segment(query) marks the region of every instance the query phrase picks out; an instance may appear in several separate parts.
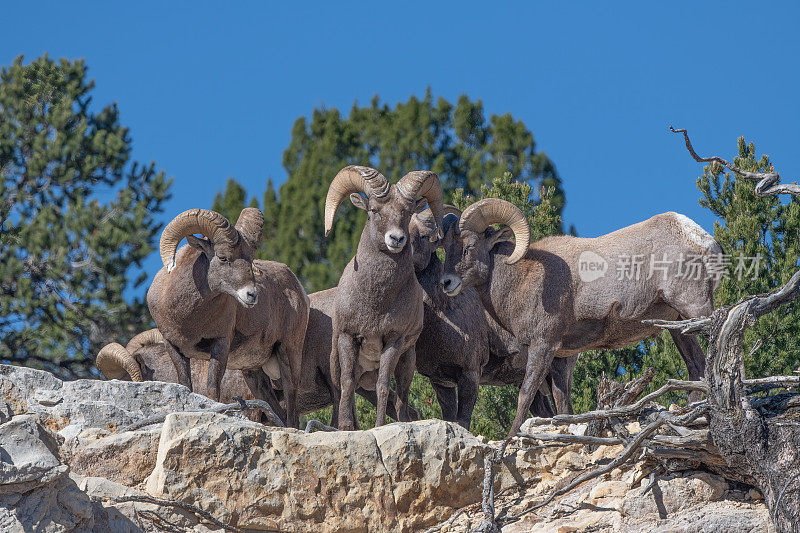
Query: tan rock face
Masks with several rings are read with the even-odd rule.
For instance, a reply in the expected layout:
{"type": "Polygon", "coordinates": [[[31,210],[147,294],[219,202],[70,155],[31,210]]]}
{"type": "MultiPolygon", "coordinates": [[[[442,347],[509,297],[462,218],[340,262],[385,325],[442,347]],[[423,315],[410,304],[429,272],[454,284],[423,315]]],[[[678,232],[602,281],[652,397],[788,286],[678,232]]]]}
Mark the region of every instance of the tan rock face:
{"type": "MultiPolygon", "coordinates": [[[[171,505],[129,500],[142,497],[175,500],[202,508],[220,520],[244,529],[323,533],[330,531],[419,531],[448,519],[456,509],[480,501],[486,443],[456,425],[435,420],[395,424],[368,431],[307,434],[301,431],[266,427],[237,416],[191,411],[217,405],[175,384],[81,380],[64,383],[46,372],[0,365],[0,531],[90,531],[157,532],[167,523],[176,531],[222,531],[191,512],[171,505]],[[163,424],[128,432],[117,429],[157,413],[170,413],[163,424]]],[[[580,486],[519,521],[505,526],[504,533],[536,531],[660,531],[749,532],[772,531],[766,505],[738,487],[733,491],[720,476],[697,471],[658,477],[648,492],[647,466],[628,463],[580,486]],[[630,487],[644,475],[644,483],[630,487]]],[[[496,490],[511,489],[499,496],[497,506],[513,514],[532,505],[585,470],[605,464],[622,450],[622,446],[600,446],[590,453],[581,445],[558,446],[524,438],[513,444],[507,461],[498,469],[496,490]]],[[[585,434],[586,425],[560,426],[527,424],[526,432],[585,434]]],[[[482,517],[472,511],[461,514],[448,531],[470,531],[482,517]]]]}
{"type": "Polygon", "coordinates": [[[109,431],[89,428],[68,441],[63,448],[65,459],[69,464],[72,472],[78,474],[104,478],[131,487],[136,487],[143,483],[155,467],[160,432],[159,428],[148,429],[119,433],[109,433],[109,431]]]}
{"type": "Polygon", "coordinates": [[[180,413],[168,416],[162,431],[156,466],[147,483],[147,491],[155,496],[202,503],[202,507],[242,528],[317,531],[348,531],[413,530],[438,522],[443,514],[480,499],[484,446],[459,426],[438,421],[426,421],[408,424],[395,424],[368,431],[306,434],[298,431],[267,428],[258,424],[232,420],[222,415],[180,413]]]}

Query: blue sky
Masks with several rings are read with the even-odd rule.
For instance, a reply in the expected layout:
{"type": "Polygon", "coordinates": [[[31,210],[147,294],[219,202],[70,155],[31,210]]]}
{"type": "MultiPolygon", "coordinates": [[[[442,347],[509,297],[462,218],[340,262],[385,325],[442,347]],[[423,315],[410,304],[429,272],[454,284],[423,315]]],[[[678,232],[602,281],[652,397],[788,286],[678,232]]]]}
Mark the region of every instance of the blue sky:
{"type": "MultiPolygon", "coordinates": [[[[0,64],[7,65],[20,53],[31,59],[46,52],[52,57],[85,58],[96,83],[95,104],[118,102],[123,123],[131,128],[135,160],[154,161],[175,180],[165,219],[191,207],[209,207],[214,195],[232,175],[259,197],[268,177],[281,184],[286,177],[280,161],[295,119],[322,105],[348,110],[355,100],[366,104],[375,93],[391,105],[431,87],[434,94],[454,102],[461,93],[483,101],[487,114],[510,112],[533,131],[538,147],[554,160],[567,192],[566,223],[575,225],[582,236],[596,236],[667,210],[682,211],[710,231],[714,219],[698,205],[695,181],[702,169],[687,153],[680,137],[668,132],[668,124],[689,129],[697,152],[732,157],[738,135],[755,141],[758,153],[768,153],[787,182],[799,176],[800,62],[800,2],[605,2],[437,3],[409,1],[392,3],[192,2],[90,2],[12,3],[3,7],[4,24],[0,37],[0,64]]],[[[161,265],[156,253],[144,265],[151,277],[161,265]]]]}

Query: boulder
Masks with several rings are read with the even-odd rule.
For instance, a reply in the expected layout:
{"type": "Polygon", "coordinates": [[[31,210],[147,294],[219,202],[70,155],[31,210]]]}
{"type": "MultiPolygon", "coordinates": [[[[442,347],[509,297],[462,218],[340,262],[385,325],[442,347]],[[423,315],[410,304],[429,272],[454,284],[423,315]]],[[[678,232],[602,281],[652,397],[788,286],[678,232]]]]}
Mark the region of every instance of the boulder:
{"type": "Polygon", "coordinates": [[[330,531],[362,531],[415,530],[438,522],[443,515],[461,506],[480,500],[483,454],[487,448],[460,426],[436,420],[390,425],[367,431],[306,434],[296,430],[271,428],[214,414],[178,413],[168,416],[162,430],[156,466],[146,484],[149,494],[195,503],[222,519],[244,529],[270,529],[300,531],[330,531]]]}
{"type": "MultiPolygon", "coordinates": [[[[481,501],[484,455],[494,449],[456,424],[435,420],[392,424],[367,431],[306,433],[293,429],[267,427],[235,414],[215,414],[203,409],[219,405],[176,384],[85,380],[64,382],[43,371],[0,365],[0,532],[117,531],[121,532],[192,531],[223,531],[205,515],[240,529],[325,532],[419,531],[447,520],[458,509],[481,501]],[[129,431],[124,427],[158,414],[166,415],[163,423],[129,431]]],[[[659,476],[647,491],[647,466],[630,462],[579,486],[521,520],[504,526],[504,533],[528,531],[692,531],[729,532],[772,531],[770,518],[761,496],[716,474],[694,471],[659,476]]],[[[524,439],[512,446],[505,462],[496,474],[497,507],[513,514],[540,500],[587,469],[609,462],[623,446],[598,446],[591,452],[577,443],[564,446],[524,439]]],[[[558,426],[536,420],[524,424],[529,433],[555,432],[584,435],[587,425],[558,426]]],[[[469,532],[480,520],[479,506],[472,506],[444,530],[469,532]]]]}
{"type": "Polygon", "coordinates": [[[68,467],[60,461],[59,438],[40,424],[37,415],[19,415],[0,425],[0,530],[8,533],[35,531],[57,532],[68,531],[92,531],[94,526],[92,505],[87,495],[78,489],[74,482],[67,475],[68,467]]]}

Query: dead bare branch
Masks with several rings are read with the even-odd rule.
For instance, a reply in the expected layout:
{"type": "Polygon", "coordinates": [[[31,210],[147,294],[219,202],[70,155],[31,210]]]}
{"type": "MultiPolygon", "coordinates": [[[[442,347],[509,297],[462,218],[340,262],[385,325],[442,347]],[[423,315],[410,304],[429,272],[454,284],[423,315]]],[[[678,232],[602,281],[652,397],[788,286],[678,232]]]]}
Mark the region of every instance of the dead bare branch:
{"type": "MultiPolygon", "coordinates": [[[[237,403],[223,404],[205,409],[196,409],[185,411],[188,412],[223,413],[253,409],[257,409],[264,413],[269,419],[270,424],[275,426],[284,427],[283,423],[266,402],[262,400],[241,400],[237,403]]],[[[151,425],[162,423],[170,413],[157,414],[123,428],[118,432],[133,431],[151,425]]]]}
{"type": "Polygon", "coordinates": [[[742,381],[745,386],[774,385],[778,387],[783,386],[796,386],[800,385],[800,376],[770,376],[770,377],[747,379],[743,379],[742,381]]]}
{"type": "Polygon", "coordinates": [[[781,194],[788,194],[796,196],[800,195],[800,187],[797,183],[783,184],[779,183],[780,177],[777,172],[758,173],[754,172],[746,171],[732,164],[726,160],[718,156],[714,156],[703,158],[697,155],[693,148],[688,136],[687,130],[683,129],[676,129],[669,125],[670,132],[683,134],[686,146],[691,155],[697,162],[708,163],[714,163],[722,165],[744,178],[758,181],[753,192],[758,196],[763,197],[781,194]]]}
{"type": "Polygon", "coordinates": [[[683,390],[707,392],[708,388],[704,381],[689,381],[669,379],[666,384],[657,390],[643,397],[632,405],[611,408],[606,410],[597,410],[579,414],[566,415],[566,414],[553,416],[553,422],[566,424],[571,423],[580,423],[587,422],[598,419],[606,419],[634,414],[642,410],[648,402],[652,401],[672,391],[683,390]]]}
{"type": "MultiPolygon", "coordinates": [[[[585,472],[552,493],[543,501],[527,508],[512,516],[505,519],[502,523],[508,523],[520,519],[523,515],[545,506],[551,502],[558,496],[566,493],[583,483],[611,471],[620,466],[633,456],[636,451],[641,448],[645,440],[664,424],[668,422],[668,417],[660,417],[641,430],[619,455],[609,463],[589,472],[585,472]]],[[[703,415],[708,409],[707,405],[701,404],[692,409],[689,413],[680,418],[680,423],[686,423],[703,415]]]]}
{"type": "Polygon", "coordinates": [[[601,445],[615,445],[622,444],[622,440],[617,437],[600,437],[584,435],[562,434],[542,433],[538,434],[518,433],[515,437],[533,439],[548,442],[556,442],[568,444],[601,445]]]}
{"type": "Polygon", "coordinates": [[[676,329],[685,334],[693,334],[698,333],[706,335],[711,322],[710,317],[698,317],[690,319],[675,321],[669,321],[658,319],[652,319],[642,320],[642,323],[666,329],[676,329]]]}
{"type": "Polygon", "coordinates": [[[228,531],[240,532],[242,530],[238,528],[224,523],[217,519],[210,513],[194,505],[175,500],[159,498],[141,495],[128,495],[130,496],[110,497],[92,497],[93,500],[100,501],[109,501],[115,503],[136,502],[178,508],[192,513],[202,520],[228,531]]]}

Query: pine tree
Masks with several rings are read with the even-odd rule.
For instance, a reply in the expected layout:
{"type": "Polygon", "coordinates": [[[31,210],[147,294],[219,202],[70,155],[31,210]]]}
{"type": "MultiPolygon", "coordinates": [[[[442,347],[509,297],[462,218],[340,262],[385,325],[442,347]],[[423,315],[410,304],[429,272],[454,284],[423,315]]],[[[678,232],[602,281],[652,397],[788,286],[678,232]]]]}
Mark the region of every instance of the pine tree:
{"type": "MultiPolygon", "coordinates": [[[[705,166],[696,183],[701,194],[700,205],[710,210],[718,219],[714,226],[714,236],[729,258],[726,275],[721,281],[714,295],[715,307],[730,305],[749,295],[767,292],[785,284],[794,273],[800,254],[800,202],[794,197],[783,201],[775,196],[760,198],[755,195],[752,182],[723,171],[723,167],[715,164],[705,166]]],[[[653,366],[657,372],[647,390],[655,390],[671,378],[686,378],[686,367],[669,334],[663,331],[659,336],[623,350],[588,352],[580,357],[574,375],[573,408],[583,411],[594,408],[596,388],[599,374],[605,370],[607,377],[619,379],[637,378],[645,368],[653,366]]],[[[783,307],[784,312],[765,315],[745,332],[744,342],[746,374],[753,377],[790,373],[800,365],[800,315],[796,302],[783,307]]],[[[734,165],[751,172],[767,172],[773,170],[769,158],[764,155],[757,159],[754,145],[739,137],[734,165]]],[[[674,393],[662,398],[662,402],[685,401],[686,393],[674,393]]]]}
{"type": "MultiPolygon", "coordinates": [[[[559,215],[564,205],[564,194],[554,166],[545,153],[536,152],[532,134],[522,122],[514,120],[510,113],[485,120],[482,103],[462,95],[455,106],[440,97],[435,105],[429,89],[422,100],[414,97],[391,108],[374,97],[368,106],[353,105],[349,117],[344,117],[335,109],[315,109],[309,120],[302,116],[294,123],[290,143],[283,155],[283,164],[289,178],[280,188],[279,199],[268,188],[264,202],[270,204],[270,214],[265,213],[265,241],[259,256],[283,262],[290,266],[310,292],[325,289],[337,283],[343,269],[355,251],[365,219],[363,212],[352,208],[347,201],[340,208],[334,228],[329,237],[323,235],[324,201],[328,186],[337,172],[349,163],[376,167],[393,181],[414,169],[430,169],[439,174],[448,200],[454,189],[461,188],[468,194],[477,193],[488,180],[509,172],[538,192],[543,184],[552,194],[550,201],[559,215]]],[[[231,188],[232,202],[245,195],[231,188]]]]}
{"type": "Polygon", "coordinates": [[[258,207],[258,201],[253,197],[249,205],[246,204],[246,198],[247,194],[245,188],[241,185],[233,178],[229,178],[226,184],[226,188],[224,193],[218,192],[215,197],[211,209],[225,216],[233,225],[237,220],[239,215],[245,207],[258,207]]]}
{"type": "Polygon", "coordinates": [[[168,195],[169,180],[151,164],[143,165],[130,161],[131,141],[127,128],[120,125],[117,105],[109,105],[96,112],[89,108],[94,82],[86,78],[87,69],[83,61],[53,60],[45,56],[25,65],[21,57],[0,72],[0,361],[43,368],[65,377],[88,376],[95,352],[107,341],[148,328],[152,322],[142,301],[127,302],[123,297],[125,291],[145,282],[140,261],[155,249],[159,225],[154,219],[168,195]]]}
{"type": "MultiPolygon", "coordinates": [[[[783,201],[777,196],[762,198],[755,195],[752,181],[736,177],[727,172],[723,174],[721,165],[706,165],[697,183],[702,195],[700,203],[714,213],[722,223],[715,222],[714,236],[731,260],[728,266],[728,275],[723,278],[715,294],[715,306],[730,305],[749,295],[767,292],[785,284],[796,271],[800,252],[800,202],[795,196],[783,201]]],[[[757,377],[790,373],[800,366],[800,307],[794,302],[783,307],[781,313],[771,313],[760,318],[745,334],[745,368],[748,376],[757,377]],[[760,339],[761,345],[756,347],[755,342],[760,339]]],[[[770,172],[774,168],[765,154],[756,159],[754,143],[746,144],[744,138],[739,138],[734,165],[751,172],[770,172]]]]}

